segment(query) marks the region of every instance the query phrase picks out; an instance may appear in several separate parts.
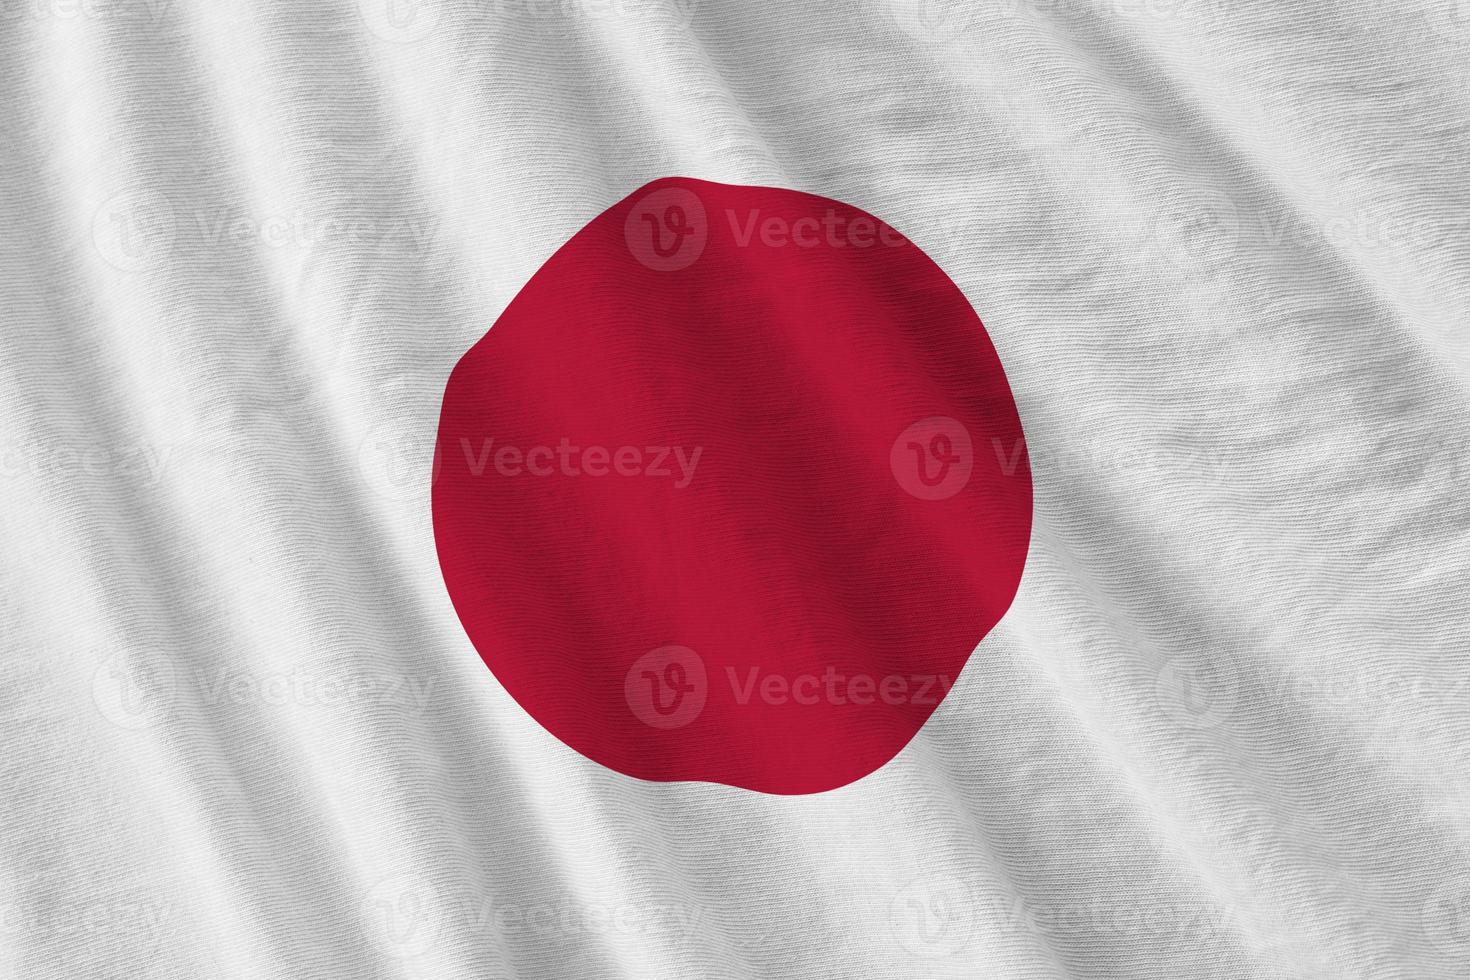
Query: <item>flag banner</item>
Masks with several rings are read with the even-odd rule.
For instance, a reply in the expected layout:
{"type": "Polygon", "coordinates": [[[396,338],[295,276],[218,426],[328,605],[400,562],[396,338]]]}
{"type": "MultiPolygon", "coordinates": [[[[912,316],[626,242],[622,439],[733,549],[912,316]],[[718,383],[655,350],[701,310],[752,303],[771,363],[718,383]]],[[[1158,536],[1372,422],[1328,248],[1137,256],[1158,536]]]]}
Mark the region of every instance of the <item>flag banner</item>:
{"type": "Polygon", "coordinates": [[[669,978],[1463,980],[1470,968],[1470,1],[1335,0],[321,0],[308,4],[109,0],[6,0],[0,22],[0,980],[669,978]]]}

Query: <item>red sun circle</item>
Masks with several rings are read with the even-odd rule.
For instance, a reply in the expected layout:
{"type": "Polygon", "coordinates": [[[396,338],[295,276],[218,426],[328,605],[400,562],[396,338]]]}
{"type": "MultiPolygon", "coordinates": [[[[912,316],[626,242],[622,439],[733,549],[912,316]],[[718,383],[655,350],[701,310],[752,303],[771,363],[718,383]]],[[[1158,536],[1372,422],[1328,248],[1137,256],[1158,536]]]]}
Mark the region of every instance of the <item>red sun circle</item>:
{"type": "Polygon", "coordinates": [[[645,186],[592,220],[546,262],[451,374],[443,399],[433,490],[433,528],[446,587],[469,637],[492,672],[526,711],[574,750],[619,772],[650,780],[703,780],[772,793],[811,793],[839,787],[883,766],[918,732],[1017,593],[1029,543],[1033,493],[1020,420],[1001,362],[978,317],[955,285],[915,244],[873,216],[841,202],[791,190],[668,178],[645,186]]]}

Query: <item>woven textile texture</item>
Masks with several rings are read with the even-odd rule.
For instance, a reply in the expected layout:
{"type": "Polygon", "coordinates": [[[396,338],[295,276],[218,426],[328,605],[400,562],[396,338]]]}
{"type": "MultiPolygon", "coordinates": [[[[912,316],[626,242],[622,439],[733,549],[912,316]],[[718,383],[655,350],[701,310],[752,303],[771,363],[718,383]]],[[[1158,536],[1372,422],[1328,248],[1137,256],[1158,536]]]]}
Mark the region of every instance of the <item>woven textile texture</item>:
{"type": "Polygon", "coordinates": [[[1220,978],[1419,980],[1470,976],[1470,7],[1459,0],[391,0],[3,0],[0,35],[0,976],[42,980],[672,978],[1220,978]],[[448,372],[552,253],[589,220],[648,181],[668,175],[805,190],[877,214],[934,258],[981,316],[1013,389],[1034,472],[1034,523],[1021,591],[927,725],[892,763],[839,790],[787,797],[698,782],[645,783],[587,760],[537,725],[487,670],[457,619],[440,572],[430,517],[431,456],[448,372]]]}

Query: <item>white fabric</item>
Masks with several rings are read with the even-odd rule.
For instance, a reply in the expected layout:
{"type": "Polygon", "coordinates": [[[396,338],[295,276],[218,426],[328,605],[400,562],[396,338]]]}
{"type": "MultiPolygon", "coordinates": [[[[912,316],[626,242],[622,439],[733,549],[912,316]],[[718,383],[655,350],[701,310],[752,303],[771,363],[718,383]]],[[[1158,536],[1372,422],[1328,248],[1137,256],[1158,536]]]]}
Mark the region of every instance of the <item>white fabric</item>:
{"type": "Polygon", "coordinates": [[[0,975],[30,978],[435,978],[1449,978],[1470,975],[1469,330],[1470,9],[1451,0],[1001,0],[963,4],[896,0],[313,0],[5,0],[0,28],[0,786],[0,975]],[[649,179],[668,174],[794,187],[870,209],[923,246],[966,292],[992,334],[1016,392],[1036,471],[1036,527],[1022,592],[922,735],[885,769],[833,793],[781,798],[706,784],[646,784],[602,768],[561,745],[511,702],[464,637],[438,573],[427,505],[429,452],[446,373],[550,253],[592,216],[649,179]]]}

